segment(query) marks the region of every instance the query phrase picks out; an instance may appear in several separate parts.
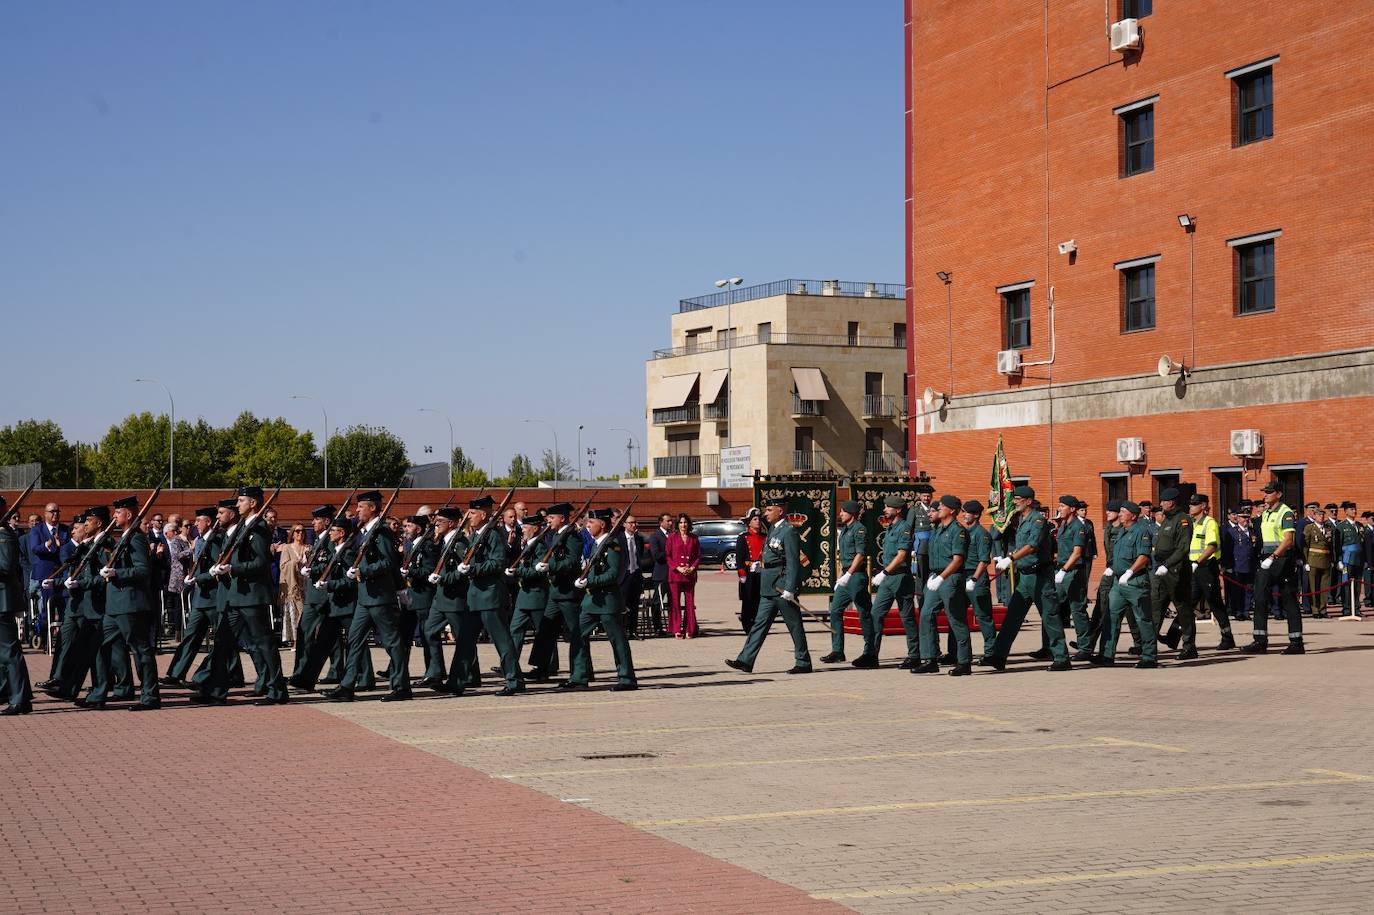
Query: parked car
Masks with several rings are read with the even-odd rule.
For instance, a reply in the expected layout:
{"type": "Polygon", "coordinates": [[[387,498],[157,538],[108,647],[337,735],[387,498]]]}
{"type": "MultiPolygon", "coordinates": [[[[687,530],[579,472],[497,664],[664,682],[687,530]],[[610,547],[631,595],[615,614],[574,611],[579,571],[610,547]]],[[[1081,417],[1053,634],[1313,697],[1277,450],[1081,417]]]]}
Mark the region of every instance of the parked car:
{"type": "Polygon", "coordinates": [[[744,522],[736,520],[705,520],[694,522],[693,529],[700,539],[701,559],[702,563],[720,563],[727,569],[736,569],[736,543],[739,536],[745,529],[744,522]]]}

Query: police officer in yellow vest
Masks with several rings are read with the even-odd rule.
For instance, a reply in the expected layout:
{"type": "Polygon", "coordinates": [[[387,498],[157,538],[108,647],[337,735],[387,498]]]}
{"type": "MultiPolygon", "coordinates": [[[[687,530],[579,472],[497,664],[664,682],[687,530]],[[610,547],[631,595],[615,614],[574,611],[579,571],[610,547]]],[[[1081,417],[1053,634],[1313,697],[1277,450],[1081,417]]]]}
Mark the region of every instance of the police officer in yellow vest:
{"type": "Polygon", "coordinates": [[[1259,520],[1262,541],[1259,566],[1254,579],[1253,641],[1242,649],[1247,654],[1262,654],[1268,651],[1268,626],[1271,589],[1276,586],[1280,589],[1281,603],[1287,619],[1289,643],[1283,654],[1304,654],[1301,610],[1298,600],[1293,564],[1297,549],[1294,510],[1282,502],[1283,485],[1274,479],[1262,487],[1264,507],[1259,520]]]}
{"type": "MultiPolygon", "coordinates": [[[[1219,568],[1221,551],[1219,523],[1209,515],[1209,496],[1196,492],[1189,498],[1189,513],[1193,521],[1189,553],[1192,572],[1191,605],[1205,616],[1209,610],[1220,630],[1221,638],[1216,650],[1233,650],[1235,645],[1226,608],[1221,596],[1219,568]]],[[[1195,649],[1190,657],[1196,657],[1195,649]]],[[[1181,653],[1179,659],[1185,659],[1181,653]]]]}

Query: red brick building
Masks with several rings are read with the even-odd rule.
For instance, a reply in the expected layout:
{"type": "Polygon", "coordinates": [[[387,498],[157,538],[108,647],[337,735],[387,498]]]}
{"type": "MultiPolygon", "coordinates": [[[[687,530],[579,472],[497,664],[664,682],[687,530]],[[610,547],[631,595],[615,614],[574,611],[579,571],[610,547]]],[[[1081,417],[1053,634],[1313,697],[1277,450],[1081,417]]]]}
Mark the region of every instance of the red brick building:
{"type": "Polygon", "coordinates": [[[1374,4],[1310,0],[1246,4],[1220,0],[1108,0],[1050,0],[1043,4],[997,0],[907,0],[908,287],[911,328],[909,462],[936,477],[940,489],[983,498],[998,435],[1003,437],[1012,470],[1048,496],[1070,491],[1099,508],[1109,496],[1150,497],[1173,480],[1194,482],[1216,502],[1254,496],[1272,474],[1288,481],[1290,505],[1299,498],[1374,500],[1374,126],[1374,4]],[[1165,355],[1187,369],[1161,378],[1158,362],[1165,355]],[[927,386],[937,392],[933,406],[921,403],[927,386]]]}

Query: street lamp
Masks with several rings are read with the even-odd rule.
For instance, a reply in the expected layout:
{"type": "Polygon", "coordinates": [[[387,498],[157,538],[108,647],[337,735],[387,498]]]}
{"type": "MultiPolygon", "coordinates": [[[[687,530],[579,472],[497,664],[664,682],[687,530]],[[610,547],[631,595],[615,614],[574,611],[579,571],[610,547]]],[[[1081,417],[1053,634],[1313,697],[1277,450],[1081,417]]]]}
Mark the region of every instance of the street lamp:
{"type": "Polygon", "coordinates": [[[447,421],[449,428],[449,444],[448,461],[447,461],[449,472],[448,483],[450,489],[453,485],[454,473],[453,459],[454,445],[454,429],[452,421],[447,415],[436,409],[432,408],[418,408],[418,412],[427,413],[434,413],[443,417],[447,421]]]}
{"type": "Polygon", "coordinates": [[[324,435],[321,448],[323,459],[324,489],[329,489],[328,462],[327,450],[329,435],[329,427],[327,413],[323,404],[319,399],[312,395],[304,394],[292,394],[289,399],[306,399],[315,401],[319,405],[322,412],[324,423],[324,435]]]}
{"type": "Polygon", "coordinates": [[[716,287],[724,290],[726,296],[727,316],[727,325],[725,338],[727,353],[727,369],[726,390],[727,398],[726,411],[727,433],[726,447],[731,447],[733,436],[732,409],[732,390],[733,386],[732,367],[732,354],[734,334],[732,315],[732,287],[738,287],[743,281],[741,277],[731,277],[718,280],[714,283],[716,287]]]}
{"type": "Polygon", "coordinates": [[[553,434],[554,444],[554,480],[556,484],[561,464],[561,460],[556,429],[550,422],[541,419],[527,418],[522,421],[525,423],[536,423],[548,426],[553,434]]]}
{"type": "Polygon", "coordinates": [[[577,428],[577,448],[578,460],[577,479],[580,484],[582,478],[582,453],[581,436],[584,426],[580,424],[577,428]]]}
{"type": "Polygon", "coordinates": [[[633,455],[637,442],[633,434],[627,429],[617,427],[607,430],[615,432],[623,432],[628,436],[627,446],[627,475],[633,470],[634,462],[633,455]]]}
{"type": "Polygon", "coordinates": [[[170,408],[169,423],[169,456],[168,489],[174,489],[174,443],[175,421],[175,406],[170,388],[165,384],[155,379],[141,378],[136,378],[133,383],[150,383],[162,386],[166,392],[169,399],[170,408]]]}

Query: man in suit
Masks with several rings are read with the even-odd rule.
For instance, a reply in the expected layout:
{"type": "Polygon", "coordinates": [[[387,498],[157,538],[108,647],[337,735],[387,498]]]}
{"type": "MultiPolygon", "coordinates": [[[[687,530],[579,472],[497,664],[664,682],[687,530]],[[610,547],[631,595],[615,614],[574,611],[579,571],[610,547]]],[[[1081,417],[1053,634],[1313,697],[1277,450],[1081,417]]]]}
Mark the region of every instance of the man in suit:
{"type": "MultiPolygon", "coordinates": [[[[64,619],[65,597],[62,589],[49,584],[45,587],[43,583],[51,579],[55,570],[65,559],[64,548],[69,556],[70,529],[60,522],[61,513],[58,504],[50,502],[46,505],[42,519],[33,525],[25,536],[30,561],[28,589],[30,594],[37,597],[46,606],[50,626],[53,620],[64,619]]],[[[60,656],[62,647],[60,639],[52,647],[54,659],[60,656]]]]}
{"type": "Polygon", "coordinates": [[[667,539],[672,534],[673,516],[666,512],[659,515],[657,527],[648,538],[648,546],[652,556],[653,566],[651,578],[654,590],[653,609],[653,625],[656,636],[665,634],[663,626],[664,611],[668,598],[668,572],[667,539]]]}
{"type": "Polygon", "coordinates": [[[640,601],[644,585],[644,571],[652,571],[654,561],[646,540],[638,531],[638,520],[631,514],[624,519],[623,528],[617,536],[624,548],[625,563],[621,574],[620,587],[624,611],[624,624],[627,634],[632,638],[635,634],[640,601]]]}
{"type": "Polygon", "coordinates": [[[1250,616],[1253,594],[1250,588],[1254,577],[1254,548],[1249,523],[1250,505],[1243,503],[1232,510],[1222,533],[1223,559],[1226,599],[1229,612],[1234,620],[1248,620],[1250,616]]]}
{"type": "MultiPolygon", "coordinates": [[[[18,629],[16,617],[26,612],[27,584],[20,561],[20,537],[7,525],[0,525],[0,680],[7,703],[0,715],[9,716],[31,713],[33,695],[18,629]]],[[[7,506],[4,498],[0,496],[0,512],[7,506]]]]}

